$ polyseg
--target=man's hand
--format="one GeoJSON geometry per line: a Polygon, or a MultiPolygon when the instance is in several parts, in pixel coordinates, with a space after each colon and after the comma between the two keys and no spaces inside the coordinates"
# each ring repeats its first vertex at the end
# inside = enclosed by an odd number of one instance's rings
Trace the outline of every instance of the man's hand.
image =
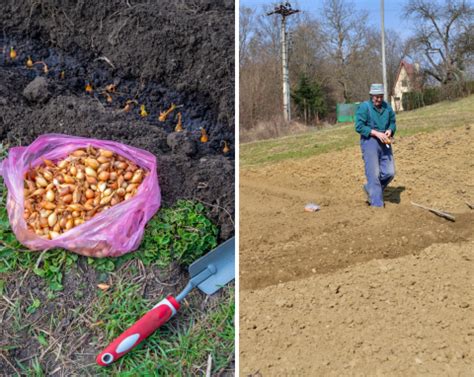
{"type": "Polygon", "coordinates": [[[374,130],[371,130],[371,136],[373,136],[380,140],[381,142],[385,144],[389,142],[389,137],[391,133],[391,130],[387,130],[385,133],[374,130]],[[389,132],[388,136],[387,133],[387,132],[389,132]]]}
{"type": "Polygon", "coordinates": [[[392,135],[392,131],[391,129],[387,129],[385,132],[385,134],[389,139],[392,135]]]}

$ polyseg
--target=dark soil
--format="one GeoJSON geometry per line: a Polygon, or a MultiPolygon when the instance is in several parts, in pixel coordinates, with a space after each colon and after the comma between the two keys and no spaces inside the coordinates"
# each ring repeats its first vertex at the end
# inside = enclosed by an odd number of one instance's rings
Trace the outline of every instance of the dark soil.
{"type": "MultiPolygon", "coordinates": [[[[25,43],[24,38],[42,41],[46,48],[58,47],[67,55],[91,61],[105,56],[117,68],[111,72],[122,77],[147,82],[153,81],[187,96],[188,100],[212,110],[215,122],[223,123],[232,133],[234,127],[234,0],[217,1],[206,0],[194,1],[162,1],[158,2],[118,0],[103,2],[84,1],[70,2],[47,0],[42,2],[10,1],[3,3],[1,25],[8,42],[25,43]]],[[[96,61],[103,67],[110,71],[110,66],[102,61],[96,61]]],[[[97,72],[97,80],[104,72],[97,72]]]]}
{"type": "MultiPolygon", "coordinates": [[[[42,2],[10,1],[2,3],[0,46],[0,142],[9,147],[28,144],[44,133],[58,133],[118,141],[150,151],[157,156],[159,181],[164,205],[171,205],[180,198],[199,200],[208,208],[210,218],[220,227],[220,240],[231,238],[234,231],[234,3],[230,1],[175,1],[150,3],[146,1],[66,2],[47,0],[42,2]],[[185,133],[173,133],[177,120],[177,110],[164,122],[158,122],[158,114],[172,104],[180,106],[185,133]],[[145,105],[150,116],[141,118],[138,105],[129,112],[123,111],[126,101],[131,99],[145,105]],[[111,103],[106,102],[105,86],[113,83],[118,87],[111,103]],[[28,69],[25,64],[29,56],[36,62],[44,61],[50,71],[45,75],[42,63],[28,69]],[[204,128],[209,136],[209,143],[200,143],[200,128],[204,128]],[[18,54],[15,60],[10,59],[9,51],[12,45],[18,54]],[[86,83],[92,84],[93,94],[85,93],[86,83]],[[223,153],[223,141],[228,143],[231,152],[223,153]]],[[[82,374],[87,375],[97,349],[97,337],[103,336],[99,330],[88,331],[84,337],[78,339],[82,327],[91,325],[90,307],[95,298],[95,288],[101,276],[89,266],[80,264],[64,276],[64,290],[56,298],[54,307],[43,307],[28,317],[27,326],[46,328],[51,317],[61,318],[61,326],[50,331],[66,345],[77,343],[77,350],[67,346],[62,373],[79,371],[78,366],[88,364],[82,374]]],[[[145,297],[154,298],[179,291],[187,277],[180,266],[170,266],[168,272],[149,267],[142,272],[145,297]]],[[[23,310],[35,296],[47,303],[45,282],[30,272],[26,274],[18,272],[5,278],[8,296],[19,298],[23,310]]],[[[16,346],[5,355],[10,361],[23,360],[28,366],[38,345],[36,339],[26,330],[15,331],[13,325],[0,326],[2,344],[16,346]]],[[[43,354],[42,365],[48,371],[56,370],[58,362],[54,353],[43,354]]],[[[15,373],[5,359],[0,356],[0,375],[15,373]]],[[[197,304],[205,297],[197,292],[190,297],[197,304]]],[[[116,275],[122,277],[128,273],[123,267],[116,275]]],[[[139,266],[141,261],[131,261],[139,266]]]]}

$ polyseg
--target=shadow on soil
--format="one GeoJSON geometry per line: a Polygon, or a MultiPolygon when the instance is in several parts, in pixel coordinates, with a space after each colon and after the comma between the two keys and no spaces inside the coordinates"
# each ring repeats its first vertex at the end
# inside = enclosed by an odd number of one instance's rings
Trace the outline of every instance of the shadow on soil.
{"type": "Polygon", "coordinates": [[[400,196],[403,191],[405,191],[405,187],[403,186],[399,186],[397,187],[388,187],[385,189],[384,196],[385,200],[392,203],[399,204],[401,201],[400,196]]]}

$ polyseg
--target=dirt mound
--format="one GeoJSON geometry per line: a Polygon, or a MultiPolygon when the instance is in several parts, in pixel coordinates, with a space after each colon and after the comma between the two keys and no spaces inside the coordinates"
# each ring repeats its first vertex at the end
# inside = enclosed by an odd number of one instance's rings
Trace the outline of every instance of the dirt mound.
{"type": "Polygon", "coordinates": [[[264,376],[301,375],[322,375],[326,376],[359,375],[405,376],[412,375],[471,375],[474,358],[474,308],[473,279],[474,243],[432,245],[418,254],[390,260],[376,260],[344,269],[331,274],[316,276],[302,280],[280,284],[255,291],[245,291],[241,296],[240,376],[245,376],[259,372],[264,376]]]}
{"type": "Polygon", "coordinates": [[[472,179],[472,154],[473,130],[469,127],[455,130],[435,132],[428,137],[419,135],[402,138],[394,145],[397,175],[386,193],[386,208],[382,210],[366,206],[362,186],[365,181],[362,159],[359,148],[350,148],[340,152],[329,153],[308,159],[288,161],[260,168],[244,169],[241,173],[241,219],[240,258],[241,288],[254,289],[291,280],[303,279],[315,273],[325,273],[349,266],[354,263],[379,258],[393,258],[418,252],[434,243],[460,242],[473,238],[472,227],[474,214],[464,202],[474,202],[474,183],[472,179]],[[450,222],[411,205],[411,201],[452,212],[456,215],[456,222],[450,222]],[[314,213],[304,213],[303,208],[307,202],[314,202],[322,206],[321,211],[314,213]]]}
{"type": "Polygon", "coordinates": [[[48,89],[48,85],[47,80],[43,77],[36,77],[31,83],[27,85],[23,92],[23,96],[29,101],[35,103],[42,103],[47,101],[50,95],[48,89]]]}

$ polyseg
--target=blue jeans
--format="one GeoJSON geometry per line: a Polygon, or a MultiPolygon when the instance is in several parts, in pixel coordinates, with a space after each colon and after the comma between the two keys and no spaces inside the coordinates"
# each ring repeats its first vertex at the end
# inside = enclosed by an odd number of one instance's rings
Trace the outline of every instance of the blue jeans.
{"type": "Polygon", "coordinates": [[[365,172],[367,180],[367,183],[364,187],[368,194],[369,200],[371,206],[382,207],[384,206],[383,197],[383,191],[392,180],[395,174],[395,169],[393,155],[391,146],[388,148],[374,137],[362,137],[360,142],[363,158],[365,165],[365,172]]]}

